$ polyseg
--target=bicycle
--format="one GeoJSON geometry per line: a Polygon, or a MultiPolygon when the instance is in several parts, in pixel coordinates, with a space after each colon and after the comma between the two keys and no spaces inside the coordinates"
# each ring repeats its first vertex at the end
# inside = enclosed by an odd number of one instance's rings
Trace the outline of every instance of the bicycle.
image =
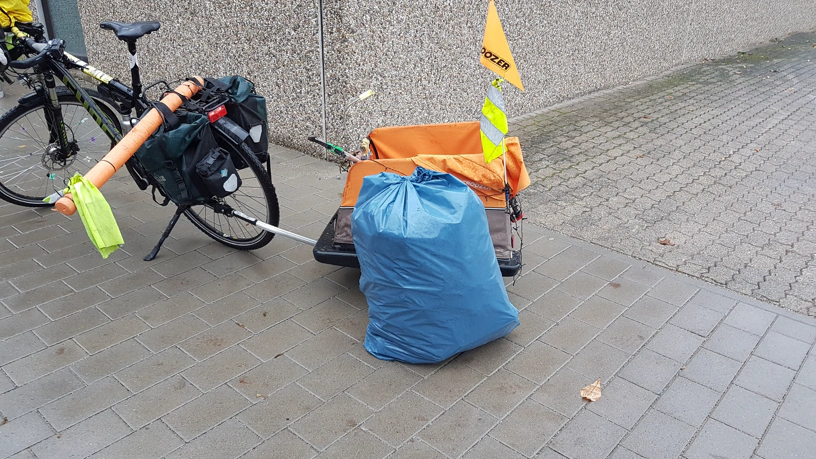
{"type": "MultiPolygon", "coordinates": [[[[64,40],[57,39],[45,40],[42,25],[28,23],[11,26],[13,48],[8,68],[1,76],[8,83],[12,83],[11,74],[34,91],[18,100],[18,105],[0,117],[0,198],[18,205],[32,207],[53,206],[53,200],[44,203],[45,198],[59,195],[75,172],[83,173],[99,161],[138,121],[151,107],[146,91],[160,84],[169,89],[169,83],[160,82],[144,87],[141,80],[136,49],[137,39],[160,29],[160,22],[149,21],[132,23],[102,22],[99,27],[113,32],[120,41],[126,42],[131,62],[131,87],[127,86],[111,76],[66,52],[64,40]],[[69,70],[79,70],[98,82],[97,91],[83,88],[69,70]],[[65,86],[56,86],[57,78],[65,86]]],[[[275,226],[279,224],[279,207],[275,190],[270,178],[271,166],[267,159],[265,168],[245,143],[248,133],[228,118],[223,117],[211,122],[217,143],[249,167],[239,170],[242,186],[227,198],[214,198],[204,205],[179,207],[156,247],[145,259],[152,259],[182,213],[199,229],[214,240],[235,249],[250,250],[266,246],[275,235],[256,225],[249,225],[236,214],[253,216],[259,221],[275,226]]],[[[126,168],[140,189],[146,190],[149,185],[144,169],[134,155],[126,163],[126,168]]]]}

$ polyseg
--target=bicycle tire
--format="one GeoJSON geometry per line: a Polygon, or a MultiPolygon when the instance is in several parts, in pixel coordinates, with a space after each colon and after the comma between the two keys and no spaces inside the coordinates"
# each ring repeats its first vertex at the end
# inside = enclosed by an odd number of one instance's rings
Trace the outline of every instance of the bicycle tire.
{"type": "MultiPolygon", "coordinates": [[[[275,189],[267,172],[255,155],[245,144],[241,143],[234,150],[248,167],[238,170],[242,183],[238,190],[220,201],[234,209],[276,227],[279,223],[279,205],[275,189]]],[[[211,205],[192,206],[184,212],[186,217],[199,229],[213,239],[229,247],[241,250],[254,250],[266,245],[273,239],[274,234],[238,219],[214,211],[211,205]]]]}
{"type": "MultiPolygon", "coordinates": [[[[42,202],[43,198],[66,188],[71,177],[77,172],[84,174],[112,149],[113,144],[83,106],[67,88],[58,87],[57,92],[69,140],[77,143],[78,152],[65,159],[65,164],[60,164],[50,147],[48,122],[45,109],[46,98],[41,98],[27,106],[17,105],[0,117],[0,198],[14,204],[29,207],[49,207],[55,204],[42,202]]],[[[122,120],[106,105],[99,92],[85,89],[120,133],[122,120]]]]}

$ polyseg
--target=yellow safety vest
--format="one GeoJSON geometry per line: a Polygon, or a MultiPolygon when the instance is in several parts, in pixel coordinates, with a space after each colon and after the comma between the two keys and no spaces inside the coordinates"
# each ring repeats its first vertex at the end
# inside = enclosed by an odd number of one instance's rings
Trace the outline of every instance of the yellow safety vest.
{"type": "Polygon", "coordinates": [[[500,85],[503,80],[497,77],[492,83],[489,89],[481,112],[480,129],[483,151],[486,163],[490,163],[494,159],[502,155],[506,150],[504,142],[504,137],[508,131],[508,125],[506,113],[500,85]]]}

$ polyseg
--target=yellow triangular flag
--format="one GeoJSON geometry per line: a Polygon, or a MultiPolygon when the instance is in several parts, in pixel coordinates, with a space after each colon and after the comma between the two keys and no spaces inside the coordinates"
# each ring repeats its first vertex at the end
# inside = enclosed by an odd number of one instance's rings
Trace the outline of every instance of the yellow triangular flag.
{"type": "Polygon", "coordinates": [[[500,76],[510,83],[523,91],[524,90],[519,73],[511,53],[493,0],[490,0],[483,42],[481,52],[480,62],[487,68],[500,76]]]}

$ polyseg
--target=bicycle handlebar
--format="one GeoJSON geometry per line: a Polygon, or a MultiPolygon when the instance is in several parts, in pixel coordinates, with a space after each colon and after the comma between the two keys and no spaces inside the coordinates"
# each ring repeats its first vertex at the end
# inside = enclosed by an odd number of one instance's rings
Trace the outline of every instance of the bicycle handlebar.
{"type": "Polygon", "coordinates": [[[39,43],[30,38],[26,38],[23,42],[26,47],[38,52],[35,56],[22,60],[18,60],[9,62],[8,66],[17,69],[26,69],[42,63],[47,60],[60,60],[64,54],[65,42],[60,39],[51,40],[46,43],[39,43]]]}
{"type": "MultiPolygon", "coordinates": [[[[162,123],[162,115],[153,107],[143,117],[121,141],[84,176],[98,188],[99,188],[111,178],[132,156],[135,152],[162,123]]],[[[194,78],[200,86],[191,81],[186,81],[177,87],[160,101],[172,111],[175,111],[183,102],[178,93],[190,99],[204,84],[203,78],[196,76],[194,78]]],[[[65,215],[72,215],[76,210],[76,206],[69,192],[55,203],[55,210],[65,215]]]]}

